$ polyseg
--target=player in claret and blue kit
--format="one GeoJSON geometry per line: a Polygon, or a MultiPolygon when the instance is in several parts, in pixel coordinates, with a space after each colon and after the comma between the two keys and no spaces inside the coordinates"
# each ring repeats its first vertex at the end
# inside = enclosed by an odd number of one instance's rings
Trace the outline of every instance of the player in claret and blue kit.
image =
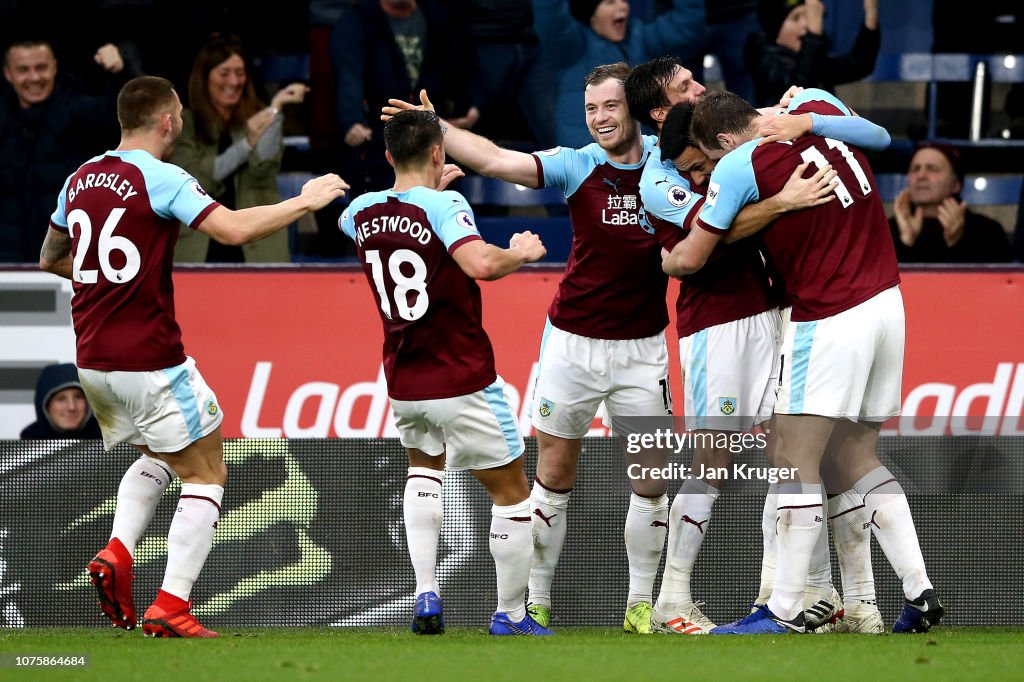
{"type": "MultiPolygon", "coordinates": [[[[795,168],[804,163],[837,170],[836,201],[780,217],[763,235],[764,248],[781,273],[792,318],[783,338],[780,388],[775,409],[776,465],[797,467],[800,482],[780,487],[777,508],[778,556],[774,589],[768,602],[740,622],[711,631],[728,634],[804,632],[803,599],[810,559],[824,519],[820,466],[825,456],[837,464],[832,486],[860,497],[870,526],[903,585],[905,603],[893,632],[925,632],[940,621],[944,611],[928,578],[911,515],[902,487],[876,457],[880,424],[900,411],[905,325],[895,253],[874,179],[864,154],[840,141],[812,134],[787,143],[758,144],[754,123],[759,113],[733,93],[713,93],[699,103],[694,113],[692,134],[706,154],[719,160],[709,183],[706,201],[691,233],[665,257],[664,271],[675,276],[698,272],[744,205],[778,192],[795,168]]],[[[849,116],[849,110],[829,93],[807,89],[792,100],[789,112],[849,116]]]]}
{"type": "Polygon", "coordinates": [[[190,594],[211,549],[220,514],[227,471],[222,458],[221,405],[184,349],[175,315],[171,274],[174,248],[181,222],[223,243],[242,244],[265,237],[340,197],[349,186],[333,174],[314,179],[305,184],[300,195],[276,204],[233,211],[215,202],[187,172],[162,160],[169,157],[182,129],[182,105],[169,80],[142,76],[128,82],[118,95],[116,107],[123,135],[119,147],[87,161],[68,178],[58,200],[40,256],[40,267],[73,281],[72,317],[77,340],[77,363],[82,386],[99,422],[106,450],[126,441],[143,453],[126,472],[120,484],[110,541],[87,566],[103,612],[116,626],[131,630],[137,625],[132,588],[133,554],[164,492],[177,474],[183,485],[167,539],[167,565],[161,589],[143,617],[142,630],[151,637],[217,637],[217,633],[202,626],[191,613],[190,594]]]}
{"type": "MultiPolygon", "coordinates": [[[[560,147],[528,154],[498,147],[490,140],[452,126],[445,135],[447,149],[456,160],[479,173],[531,188],[550,187],[565,194],[573,228],[572,247],[566,271],[550,308],[542,340],[532,407],[532,424],[537,431],[538,461],[532,495],[535,553],[529,583],[530,611],[539,623],[549,623],[552,617],[552,582],[566,536],[569,499],[575,483],[582,442],[603,402],[617,435],[623,436],[630,418],[668,415],[672,412],[668,378],[666,278],[660,270],[660,247],[655,237],[639,226],[639,180],[655,139],[643,136],[627,105],[623,86],[630,69],[624,62],[597,66],[585,78],[584,113],[594,143],[578,149],[560,147]]],[[[631,492],[624,530],[629,579],[623,628],[626,632],[651,635],[652,589],[664,547],[668,516],[667,481],[639,477],[630,481],[631,492]]],[[[640,452],[639,457],[647,467],[658,468],[669,462],[665,449],[640,452]]],[[[383,115],[416,107],[411,103],[391,100],[383,115]]],[[[425,92],[421,93],[421,108],[432,108],[425,92]]]]}
{"type": "Polygon", "coordinates": [[[538,237],[528,232],[514,234],[507,250],[485,243],[478,232],[470,206],[458,192],[437,190],[445,170],[445,150],[441,125],[434,112],[405,111],[388,120],[384,132],[388,161],[395,167],[396,181],[393,189],[365,194],[354,200],[338,221],[342,231],[355,240],[359,257],[378,306],[384,330],[383,365],[395,422],[410,462],[404,498],[404,517],[408,547],[418,586],[411,630],[419,635],[444,633],[443,607],[435,569],[443,515],[442,488],[446,470],[469,470],[485,486],[493,501],[489,543],[497,575],[497,606],[489,630],[492,635],[552,635],[527,614],[525,597],[533,551],[529,493],[523,465],[524,444],[495,370],[492,346],[482,326],[481,292],[475,280],[495,280],[547,254],[538,237]]]}

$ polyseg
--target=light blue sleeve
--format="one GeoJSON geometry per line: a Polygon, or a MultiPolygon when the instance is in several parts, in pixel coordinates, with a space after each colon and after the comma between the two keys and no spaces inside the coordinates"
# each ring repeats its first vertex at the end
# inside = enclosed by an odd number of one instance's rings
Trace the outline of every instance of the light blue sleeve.
{"type": "Polygon", "coordinates": [[[338,223],[339,229],[346,235],[354,240],[356,239],[355,229],[353,217],[359,211],[355,201],[343,210],[343,212],[339,218],[338,223]]]}
{"type": "Polygon", "coordinates": [[[540,161],[543,175],[543,186],[559,189],[567,198],[576,192],[597,165],[596,153],[590,148],[598,146],[596,144],[580,149],[558,147],[544,151],[534,152],[533,156],[540,161]]]}
{"type": "Polygon", "coordinates": [[[73,174],[68,176],[57,199],[57,205],[52,215],[51,213],[50,221],[54,226],[64,231],[68,230],[66,211],[66,200],[68,185],[73,174]]]}
{"type": "Polygon", "coordinates": [[[191,227],[198,216],[215,202],[191,175],[176,165],[157,161],[139,166],[144,176],[151,206],[154,212],[161,217],[168,219],[173,218],[191,227]]]}
{"type": "Polygon", "coordinates": [[[183,183],[169,203],[167,211],[182,223],[191,227],[195,227],[194,223],[201,214],[217,202],[205,192],[196,179],[190,177],[183,183]]]}
{"type": "Polygon", "coordinates": [[[701,195],[694,193],[688,181],[676,172],[663,167],[656,173],[644,173],[640,185],[640,196],[645,212],[675,225],[684,226],[690,212],[700,199],[701,195]]]}
{"type": "Polygon", "coordinates": [[[759,200],[759,194],[751,160],[752,154],[757,144],[756,140],[744,144],[721,159],[712,174],[709,184],[705,203],[698,220],[704,226],[724,231],[728,230],[736,216],[744,206],[759,200]]]}
{"type": "Polygon", "coordinates": [[[457,242],[468,237],[481,238],[476,226],[472,208],[462,195],[455,191],[431,192],[427,214],[432,224],[434,232],[438,234],[447,249],[451,248],[457,242]]]}
{"type": "Polygon", "coordinates": [[[810,114],[812,121],[812,134],[835,139],[869,150],[882,150],[888,147],[891,142],[891,137],[885,129],[864,118],[854,115],[850,109],[832,94],[820,89],[808,88],[794,97],[786,111],[793,112],[801,108],[808,109],[812,102],[822,102],[838,110],[838,114],[825,114],[814,111],[802,112],[810,114]]]}
{"type": "Polygon", "coordinates": [[[864,118],[857,116],[833,116],[811,113],[812,125],[812,133],[817,135],[842,141],[864,149],[875,150],[884,150],[891,144],[891,138],[886,129],[864,118]]]}

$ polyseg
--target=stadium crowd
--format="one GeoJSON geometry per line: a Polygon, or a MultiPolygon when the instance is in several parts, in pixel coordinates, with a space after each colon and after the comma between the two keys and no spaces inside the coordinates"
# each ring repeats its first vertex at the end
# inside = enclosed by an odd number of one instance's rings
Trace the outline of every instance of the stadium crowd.
{"type": "MultiPolygon", "coordinates": [[[[278,172],[337,172],[352,185],[351,197],[388,186],[392,175],[383,155],[382,126],[376,113],[390,96],[411,100],[425,87],[447,120],[516,149],[581,146],[591,141],[580,117],[583,76],[595,65],[622,61],[633,64],[666,54],[676,58],[702,80],[705,54],[717,57],[725,87],[763,107],[790,85],[827,89],[863,79],[874,71],[884,36],[900,32],[901,26],[885,25],[886,0],[848,0],[827,8],[820,0],[344,0],[314,0],[276,8],[274,31],[267,31],[244,2],[78,2],[69,7],[58,25],[47,18],[47,6],[17,0],[0,5],[5,80],[0,93],[0,158],[4,169],[0,192],[0,262],[36,261],[55,191],[80,161],[116,143],[114,96],[128,78],[144,73],[166,76],[174,83],[187,110],[186,135],[175,160],[203,181],[223,204],[242,207],[278,198],[278,172]],[[828,11],[859,19],[832,26],[842,35],[828,35],[828,11]],[[219,106],[217,88],[237,88],[241,96],[219,106]],[[213,80],[230,65],[237,84],[215,85],[213,80]],[[286,139],[308,139],[308,144],[284,145],[286,139]]],[[[327,207],[300,228],[242,248],[223,249],[186,229],[176,251],[179,262],[267,262],[351,258],[352,250],[335,229],[341,205],[327,207]]],[[[895,225],[904,226],[897,246],[901,262],[1001,262],[1014,254],[992,230],[975,240],[977,220],[946,232],[946,249],[929,247],[935,229],[926,225],[917,247],[908,243],[905,199],[888,208],[895,225]]],[[[920,24],[934,23],[935,50],[999,50],[1002,39],[994,32],[989,46],[954,41],[942,0],[934,3],[934,19],[919,15],[920,24]]],[[[995,214],[1020,257],[1024,221],[1005,211],[995,214]]],[[[965,174],[993,170],[968,150],[955,164],[961,185],[965,174]]],[[[1006,97],[1007,131],[1018,131],[1020,83],[1006,97]]],[[[910,160],[910,146],[886,159],[890,172],[910,160]]],[[[920,143],[920,129],[890,131],[920,143]]],[[[982,2],[973,20],[979,22],[996,3],[982,2]]],[[[952,193],[960,214],[968,210],[956,191],[952,193]]],[[[948,118],[962,117],[966,103],[948,118]]]]}

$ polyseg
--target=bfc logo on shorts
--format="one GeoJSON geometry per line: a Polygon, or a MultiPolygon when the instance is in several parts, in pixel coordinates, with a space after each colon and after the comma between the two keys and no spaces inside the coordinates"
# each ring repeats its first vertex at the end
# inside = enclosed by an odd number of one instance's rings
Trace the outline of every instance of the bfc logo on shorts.
{"type": "Polygon", "coordinates": [[[539,402],[538,411],[539,415],[543,418],[546,418],[550,416],[554,408],[554,403],[542,397],[539,402]]]}
{"type": "Polygon", "coordinates": [[[211,416],[215,416],[218,412],[218,407],[212,399],[209,399],[206,404],[205,408],[207,413],[211,416]]]}
{"type": "Polygon", "coordinates": [[[736,410],[738,399],[733,397],[719,397],[719,407],[721,412],[725,415],[732,415],[736,410]]]}

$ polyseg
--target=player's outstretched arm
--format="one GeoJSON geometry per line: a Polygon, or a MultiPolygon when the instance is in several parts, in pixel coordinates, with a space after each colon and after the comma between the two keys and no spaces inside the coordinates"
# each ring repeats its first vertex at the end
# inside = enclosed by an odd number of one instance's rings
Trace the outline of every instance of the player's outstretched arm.
{"type": "Polygon", "coordinates": [[[669,252],[663,252],[662,268],[665,273],[673,277],[679,277],[695,273],[703,267],[715,247],[721,239],[721,235],[712,233],[695,225],[690,231],[686,238],[681,241],[669,252]]]}
{"type": "Polygon", "coordinates": [[[43,270],[68,279],[72,279],[72,260],[71,251],[72,241],[70,235],[50,227],[41,249],[39,267],[43,270]]]}
{"type": "Polygon", "coordinates": [[[891,142],[891,137],[886,129],[868,120],[858,116],[825,115],[814,113],[763,116],[755,120],[755,130],[763,138],[758,141],[758,146],[777,141],[790,141],[809,133],[840,140],[865,149],[874,150],[882,150],[888,147],[891,142]]]}
{"type": "Polygon", "coordinates": [[[222,206],[216,207],[196,228],[225,245],[239,245],[251,242],[267,236],[288,225],[306,213],[316,211],[342,196],[349,185],[337,175],[329,174],[309,180],[303,187],[300,195],[272,205],[254,207],[238,210],[231,210],[222,206]]]}
{"type": "Polygon", "coordinates": [[[510,245],[507,250],[480,240],[472,240],[461,245],[451,254],[465,274],[475,279],[488,281],[499,279],[517,270],[525,263],[538,261],[546,255],[546,249],[537,235],[528,231],[514,234],[510,240],[510,245]]]}
{"type": "MultiPolygon", "coordinates": [[[[442,121],[446,152],[458,162],[480,174],[533,188],[538,188],[537,165],[532,155],[499,147],[490,140],[484,137],[442,121]]],[[[420,90],[421,103],[417,105],[397,99],[389,99],[389,106],[382,108],[381,120],[385,122],[400,111],[415,109],[434,111],[434,107],[430,101],[426,90],[420,90]]]]}
{"type": "Polygon", "coordinates": [[[756,203],[746,205],[737,215],[730,229],[722,239],[728,244],[757,233],[783,213],[817,206],[836,199],[834,192],[836,173],[829,164],[807,179],[802,177],[809,164],[805,162],[796,168],[781,191],[772,197],[756,203]]]}

